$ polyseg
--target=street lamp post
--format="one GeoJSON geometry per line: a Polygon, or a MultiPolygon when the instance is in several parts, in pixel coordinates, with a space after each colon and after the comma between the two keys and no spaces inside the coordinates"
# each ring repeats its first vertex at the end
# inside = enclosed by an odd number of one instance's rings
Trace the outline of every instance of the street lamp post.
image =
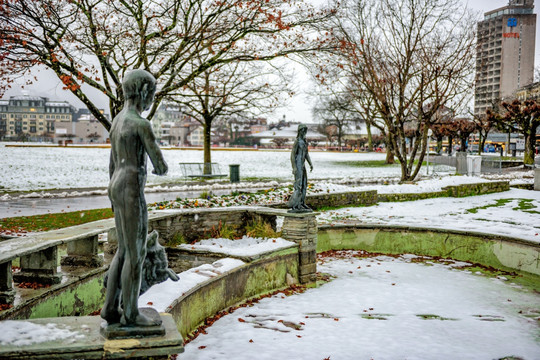
{"type": "Polygon", "coordinates": [[[432,132],[432,130],[430,129],[428,129],[427,144],[427,156],[426,160],[427,162],[426,175],[429,176],[429,159],[430,147],[430,143],[432,132]]]}

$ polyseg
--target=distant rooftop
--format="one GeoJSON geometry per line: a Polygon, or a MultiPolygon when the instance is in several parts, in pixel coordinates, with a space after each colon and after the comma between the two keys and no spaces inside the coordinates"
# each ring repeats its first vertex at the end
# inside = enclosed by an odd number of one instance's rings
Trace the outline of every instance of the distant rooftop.
{"type": "Polygon", "coordinates": [[[533,14],[534,4],[534,0],[510,0],[507,6],[488,11],[484,13],[484,20],[489,20],[489,19],[508,14],[517,14],[515,15],[524,14],[533,14]]]}
{"type": "Polygon", "coordinates": [[[43,101],[43,100],[47,101],[49,99],[45,97],[32,96],[26,95],[20,95],[18,96],[12,96],[11,95],[10,100],[22,100],[39,101],[43,101]]]}
{"type": "MultiPolygon", "coordinates": [[[[292,125],[287,127],[283,127],[282,129],[273,129],[260,132],[252,135],[253,137],[264,138],[296,138],[298,130],[298,125],[292,125]]],[[[326,139],[326,136],[310,129],[309,130],[309,126],[307,131],[306,138],[311,139],[326,139]]]]}
{"type": "Polygon", "coordinates": [[[71,106],[68,102],[64,101],[63,102],[57,101],[48,101],[47,100],[46,105],[51,106],[60,106],[69,107],[71,106]]]}

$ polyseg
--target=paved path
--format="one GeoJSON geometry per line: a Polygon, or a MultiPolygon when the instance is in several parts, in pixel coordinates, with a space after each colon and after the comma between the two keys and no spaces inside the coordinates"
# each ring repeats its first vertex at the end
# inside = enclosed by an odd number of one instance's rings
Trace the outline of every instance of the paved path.
{"type": "MultiPolygon", "coordinates": [[[[89,196],[61,198],[42,198],[22,199],[0,202],[0,218],[37,215],[41,214],[67,212],[83,210],[96,209],[110,207],[110,202],[107,196],[89,196]]],[[[177,198],[198,198],[202,191],[184,191],[182,192],[154,192],[146,194],[146,199],[148,204],[161,201],[169,200],[173,200],[177,198]]],[[[232,190],[229,189],[225,190],[212,190],[213,195],[219,195],[230,194],[232,190]]]]}

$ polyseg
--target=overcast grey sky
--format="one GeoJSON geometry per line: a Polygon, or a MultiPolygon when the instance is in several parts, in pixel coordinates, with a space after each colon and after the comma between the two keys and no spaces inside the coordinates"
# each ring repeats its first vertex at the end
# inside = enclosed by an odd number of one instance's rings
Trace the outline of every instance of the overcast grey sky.
{"type": "MultiPolygon", "coordinates": [[[[313,122],[310,101],[302,92],[308,90],[312,84],[307,80],[307,76],[301,74],[302,69],[298,69],[299,74],[296,80],[298,84],[298,94],[292,98],[288,107],[279,109],[274,113],[267,116],[270,121],[276,121],[286,115],[286,119],[292,121],[298,121],[306,123],[313,122]]],[[[56,76],[50,71],[42,70],[39,74],[40,81],[30,86],[25,87],[24,91],[31,95],[44,96],[48,97],[53,100],[67,100],[77,107],[83,107],[82,103],[73,95],[69,91],[62,90],[62,86],[56,76]]],[[[482,13],[507,5],[509,0],[462,0],[464,6],[468,6],[478,12],[480,20],[484,14],[482,13]]],[[[99,103],[97,104],[108,111],[108,104],[105,96],[94,90],[89,96],[99,103]]],[[[540,27],[537,23],[535,55],[535,61],[537,67],[540,63],[540,27]]],[[[12,88],[5,94],[4,99],[10,98],[8,96],[20,95],[24,89],[14,83],[12,88]]],[[[540,6],[540,0],[535,0],[535,13],[538,13],[540,6]]],[[[324,0],[311,0],[315,3],[324,3],[324,0]]],[[[476,26],[476,24],[471,24],[471,26],[476,26]]]]}

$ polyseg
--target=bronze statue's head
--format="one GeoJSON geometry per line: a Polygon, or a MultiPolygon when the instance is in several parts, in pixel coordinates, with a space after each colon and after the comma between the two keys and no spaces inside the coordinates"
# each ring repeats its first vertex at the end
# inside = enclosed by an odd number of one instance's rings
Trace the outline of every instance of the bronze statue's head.
{"type": "Polygon", "coordinates": [[[126,100],[130,99],[139,104],[143,110],[147,110],[150,106],[152,104],[156,89],[156,80],[153,75],[146,71],[141,69],[136,69],[127,73],[123,80],[122,86],[123,88],[124,96],[126,100]]]}
{"type": "Polygon", "coordinates": [[[304,137],[306,135],[307,131],[307,126],[304,124],[299,124],[298,127],[297,137],[304,137]]]}

